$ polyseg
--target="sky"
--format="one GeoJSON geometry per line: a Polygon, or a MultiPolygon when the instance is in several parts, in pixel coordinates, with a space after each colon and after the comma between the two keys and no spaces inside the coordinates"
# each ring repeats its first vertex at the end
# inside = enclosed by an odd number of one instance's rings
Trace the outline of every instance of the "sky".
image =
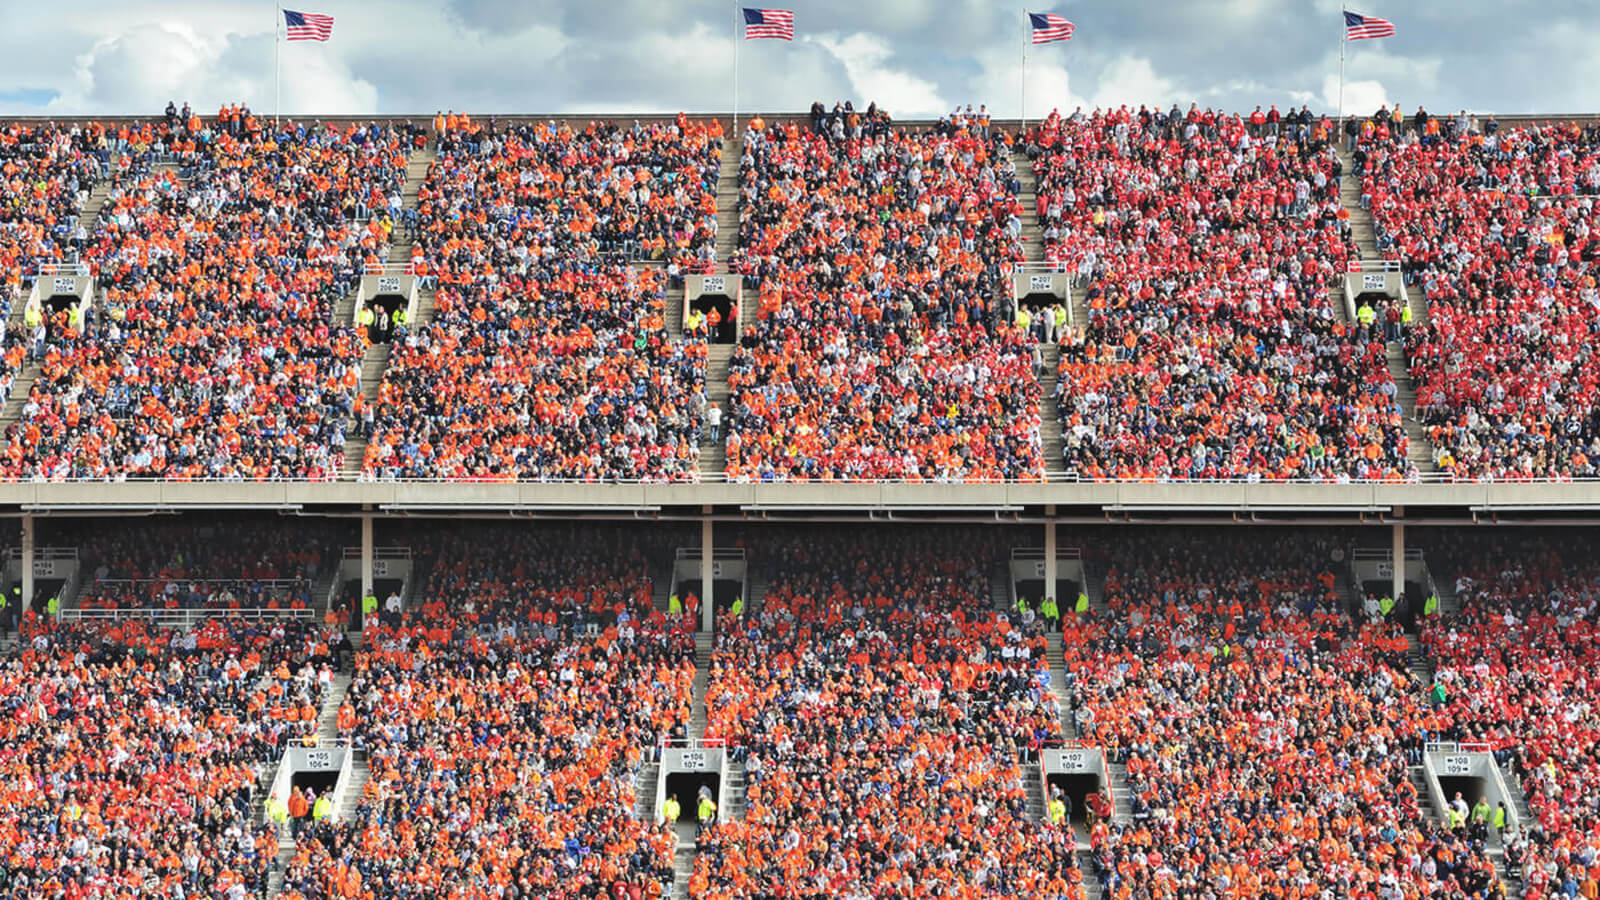
{"type": "MultiPolygon", "coordinates": [[[[156,114],[171,99],[210,113],[224,103],[243,102],[259,113],[384,115],[451,109],[485,113],[727,112],[735,106],[735,71],[740,112],[804,111],[813,100],[875,101],[902,119],[936,117],[957,105],[985,103],[997,117],[1027,116],[1121,104],[1198,104],[1239,111],[1294,104],[1332,113],[1339,101],[1340,0],[1063,0],[1029,10],[1062,14],[1078,25],[1073,41],[1025,48],[1023,9],[978,0],[793,0],[798,41],[735,41],[733,3],[662,0],[312,0],[300,10],[335,16],[332,41],[275,44],[276,8],[221,0],[82,0],[59,5],[4,0],[6,28],[0,35],[0,115],[156,114]]],[[[1344,104],[1351,112],[1369,112],[1380,103],[1440,111],[1572,113],[1600,111],[1600,23],[1593,0],[1549,0],[1540,4],[1487,0],[1361,0],[1358,10],[1394,21],[1396,37],[1347,44],[1344,104]]]]}

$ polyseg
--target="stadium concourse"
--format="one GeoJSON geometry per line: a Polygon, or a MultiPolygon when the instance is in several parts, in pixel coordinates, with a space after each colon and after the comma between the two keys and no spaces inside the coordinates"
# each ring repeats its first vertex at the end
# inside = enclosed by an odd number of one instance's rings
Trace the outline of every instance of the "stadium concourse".
{"type": "MultiPolygon", "coordinates": [[[[0,679],[0,890],[15,898],[172,896],[325,898],[442,897],[1199,897],[1544,898],[1593,896],[1600,879],[1600,698],[1591,675],[1600,647],[1600,582],[1592,528],[1418,528],[1395,596],[1384,530],[1376,528],[1098,526],[1059,530],[1055,587],[1048,587],[1035,526],[723,524],[707,592],[694,528],[668,524],[379,521],[373,581],[363,587],[357,522],[216,512],[146,520],[77,517],[41,523],[38,576],[47,607],[5,610],[0,679]]],[[[19,554],[7,553],[0,594],[15,597],[19,554]]]]}

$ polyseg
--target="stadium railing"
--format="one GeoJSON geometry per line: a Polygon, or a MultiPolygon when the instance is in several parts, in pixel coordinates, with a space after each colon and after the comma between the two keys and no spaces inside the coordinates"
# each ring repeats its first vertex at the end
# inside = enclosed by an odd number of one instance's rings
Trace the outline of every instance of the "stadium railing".
{"type": "Polygon", "coordinates": [[[202,620],[218,618],[248,621],[265,621],[288,620],[313,621],[317,615],[313,609],[268,609],[260,608],[238,609],[176,609],[139,607],[137,608],[99,609],[69,608],[59,611],[58,620],[66,622],[80,622],[136,620],[167,628],[191,629],[202,620]]]}

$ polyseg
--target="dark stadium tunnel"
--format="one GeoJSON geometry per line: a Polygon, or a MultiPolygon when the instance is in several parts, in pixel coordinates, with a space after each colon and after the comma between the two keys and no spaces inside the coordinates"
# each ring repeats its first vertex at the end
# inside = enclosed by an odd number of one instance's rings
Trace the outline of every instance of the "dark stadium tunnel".
{"type": "Polygon", "coordinates": [[[676,798],[680,806],[678,823],[693,824],[698,822],[698,798],[700,789],[705,786],[709,789],[714,800],[720,799],[720,774],[709,771],[667,773],[666,778],[666,794],[676,798]]]}
{"type": "Polygon", "coordinates": [[[1047,781],[1048,787],[1059,791],[1070,800],[1070,820],[1074,822],[1084,822],[1087,809],[1087,798],[1103,789],[1100,776],[1092,773],[1054,773],[1049,775],[1047,781]]]}
{"type": "Polygon", "coordinates": [[[321,797],[334,790],[337,785],[339,774],[339,769],[327,769],[323,770],[296,771],[291,778],[291,787],[303,790],[309,789],[314,790],[317,796],[321,797]]]}
{"type": "Polygon", "coordinates": [[[689,304],[690,310],[709,315],[714,309],[721,320],[716,329],[708,332],[708,338],[712,343],[731,344],[736,341],[738,334],[737,314],[733,300],[727,296],[719,294],[703,294],[689,304]]]}
{"type": "Polygon", "coordinates": [[[408,308],[409,303],[403,295],[395,294],[380,294],[368,301],[368,307],[374,312],[374,320],[368,328],[368,338],[375,343],[389,342],[394,334],[393,314],[396,310],[408,308]]]}
{"type": "MultiPolygon", "coordinates": [[[[1403,584],[1404,598],[1396,597],[1397,604],[1392,617],[1409,630],[1416,630],[1417,622],[1427,595],[1427,589],[1419,582],[1407,579],[1403,584]],[[1403,598],[1404,604],[1399,603],[1403,598]]],[[[1363,600],[1368,595],[1382,597],[1392,592],[1392,583],[1387,579],[1363,581],[1360,586],[1363,600]]],[[[1358,616],[1362,611],[1358,608],[1355,612],[1358,616]]]]}
{"type": "MultiPolygon", "coordinates": [[[[1056,584],[1056,598],[1059,611],[1064,615],[1071,611],[1081,588],[1078,581],[1065,578],[1058,578],[1056,584]]],[[[1045,595],[1044,579],[1019,579],[1016,583],[1017,596],[1028,601],[1031,608],[1037,610],[1045,595]]]]}

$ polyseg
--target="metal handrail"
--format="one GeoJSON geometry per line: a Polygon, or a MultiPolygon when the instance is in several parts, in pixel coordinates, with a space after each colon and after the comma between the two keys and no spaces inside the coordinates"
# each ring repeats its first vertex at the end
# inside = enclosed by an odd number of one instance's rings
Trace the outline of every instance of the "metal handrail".
{"type": "Polygon", "coordinates": [[[727,739],[719,738],[676,738],[668,736],[660,739],[659,748],[671,748],[697,749],[702,748],[724,748],[729,745],[727,739]]]}
{"type": "Polygon", "coordinates": [[[1396,273],[1401,272],[1401,264],[1399,260],[1390,259],[1368,260],[1351,258],[1347,263],[1346,271],[1352,273],[1366,273],[1373,272],[1396,273]]]}
{"type": "MultiPolygon", "coordinates": [[[[713,560],[726,560],[743,561],[747,558],[744,548],[723,548],[713,548],[713,560]]],[[[680,561],[687,560],[695,561],[703,558],[700,548],[680,547],[675,549],[675,559],[680,561]]]]}
{"type": "Polygon", "coordinates": [[[1012,263],[1012,274],[1036,273],[1069,274],[1069,269],[1065,262],[1024,262],[1020,261],[1012,263]]]}
{"type": "Polygon", "coordinates": [[[95,586],[104,585],[115,586],[181,583],[187,582],[209,585],[228,585],[237,584],[258,585],[270,588],[288,588],[311,584],[311,579],[298,578],[255,579],[237,576],[209,577],[184,576],[180,577],[126,578],[106,578],[98,579],[94,582],[95,586]]]}
{"type": "MultiPolygon", "coordinates": [[[[1013,548],[1011,557],[1013,561],[1032,561],[1044,559],[1044,549],[1040,547],[1030,547],[1026,548],[1013,548]]],[[[1075,547],[1058,547],[1056,554],[1057,560],[1082,560],[1082,549],[1075,547]]]]}
{"type": "Polygon", "coordinates": [[[389,262],[387,263],[370,263],[363,266],[363,275],[414,275],[414,264],[410,262],[389,262]]]}
{"type": "Polygon", "coordinates": [[[798,484],[821,485],[893,484],[954,485],[1079,484],[1113,484],[1328,485],[1333,486],[1411,484],[1563,484],[1600,482],[1600,476],[1505,478],[1487,477],[1458,477],[1448,472],[1415,472],[1403,478],[1296,478],[1286,479],[1246,477],[1226,478],[1151,477],[1147,478],[1092,478],[1073,473],[1050,473],[1027,479],[988,477],[906,479],[900,478],[775,479],[771,481],[751,477],[729,478],[723,473],[710,473],[682,479],[600,478],[509,478],[419,477],[364,478],[358,473],[338,473],[322,479],[302,478],[248,479],[240,478],[201,478],[168,479],[139,477],[96,478],[53,477],[49,478],[0,478],[0,484],[45,484],[186,483],[219,484],[261,483],[307,485],[339,483],[391,484],[463,484],[664,485],[725,484],[798,484]]]}
{"type": "MultiPolygon", "coordinates": [[[[79,557],[77,547],[35,547],[34,552],[34,561],[77,561],[79,557]]],[[[21,549],[13,547],[5,549],[0,559],[5,564],[20,560],[22,553],[21,549]]]]}
{"type": "Polygon", "coordinates": [[[88,277],[91,273],[89,265],[83,262],[61,263],[51,262],[53,263],[36,263],[35,272],[37,276],[47,277],[61,275],[70,275],[80,277],[88,277]]]}
{"type": "Polygon", "coordinates": [[[148,607],[108,609],[74,607],[60,610],[57,618],[63,622],[140,620],[152,623],[160,627],[192,628],[199,621],[209,619],[238,619],[246,621],[298,620],[313,620],[316,612],[310,609],[274,609],[258,608],[236,609],[173,609],[148,607]]]}
{"type": "MultiPolygon", "coordinates": [[[[1355,548],[1352,553],[1352,561],[1368,561],[1392,562],[1393,554],[1392,548],[1355,548]]],[[[1422,550],[1415,548],[1410,548],[1404,551],[1403,559],[1409,560],[1423,560],[1422,550]]]]}
{"type": "MultiPolygon", "coordinates": [[[[373,559],[400,559],[411,560],[413,556],[411,547],[401,546],[373,547],[373,559]]],[[[359,560],[361,556],[361,547],[343,547],[343,560],[359,560]]]]}

